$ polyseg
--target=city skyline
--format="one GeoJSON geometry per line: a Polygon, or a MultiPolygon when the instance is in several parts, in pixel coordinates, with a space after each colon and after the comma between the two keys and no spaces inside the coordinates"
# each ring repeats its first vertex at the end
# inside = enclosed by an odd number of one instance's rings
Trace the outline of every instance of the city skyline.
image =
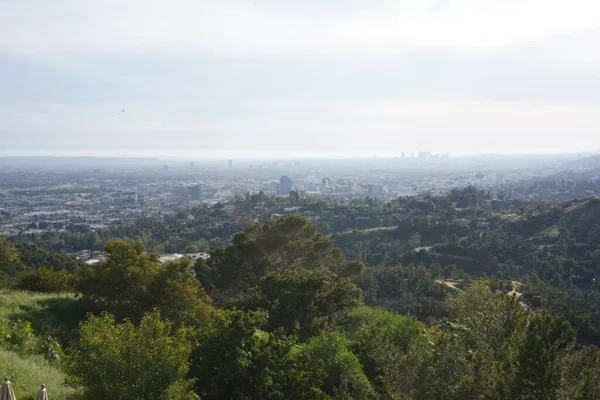
{"type": "Polygon", "coordinates": [[[419,159],[419,152],[429,152],[433,157],[468,158],[472,157],[491,156],[516,157],[521,156],[591,156],[600,153],[600,149],[588,149],[581,151],[533,152],[481,152],[465,153],[439,152],[419,150],[411,151],[402,150],[394,151],[354,151],[350,152],[294,151],[263,151],[233,150],[181,149],[114,148],[104,149],[100,148],[92,149],[69,148],[63,149],[26,149],[4,148],[0,150],[0,158],[13,157],[29,157],[40,158],[44,157],[71,158],[82,157],[105,158],[146,158],[169,159],[180,161],[185,161],[205,159],[212,161],[220,160],[227,164],[229,160],[236,161],[302,159],[370,159],[374,157],[382,159],[419,159]]]}

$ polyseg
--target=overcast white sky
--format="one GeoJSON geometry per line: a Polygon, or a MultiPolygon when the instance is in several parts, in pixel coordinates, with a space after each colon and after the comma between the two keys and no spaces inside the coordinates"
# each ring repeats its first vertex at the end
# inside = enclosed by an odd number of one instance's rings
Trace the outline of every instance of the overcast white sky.
{"type": "Polygon", "coordinates": [[[394,152],[424,150],[457,153],[497,152],[502,153],[576,152],[600,149],[600,2],[596,0],[308,0],[264,1],[221,0],[0,0],[0,137],[4,154],[80,152],[120,149],[179,149],[291,153],[394,152]]]}

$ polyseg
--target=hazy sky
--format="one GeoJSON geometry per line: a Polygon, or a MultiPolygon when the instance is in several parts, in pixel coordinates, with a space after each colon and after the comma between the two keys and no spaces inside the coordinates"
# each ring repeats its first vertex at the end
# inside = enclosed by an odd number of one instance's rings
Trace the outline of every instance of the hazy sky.
{"type": "Polygon", "coordinates": [[[0,0],[0,136],[3,153],[56,152],[60,149],[83,153],[104,148],[187,149],[263,152],[387,152],[420,150],[466,153],[491,152],[520,153],[600,150],[600,2],[596,0],[328,0],[245,1],[241,0],[0,0]]]}

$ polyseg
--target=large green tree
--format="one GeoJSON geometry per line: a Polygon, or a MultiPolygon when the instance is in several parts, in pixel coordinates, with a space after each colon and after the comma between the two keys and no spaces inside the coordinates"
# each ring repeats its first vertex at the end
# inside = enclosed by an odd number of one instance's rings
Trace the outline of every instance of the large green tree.
{"type": "Polygon", "coordinates": [[[214,252],[208,264],[200,260],[196,270],[201,270],[198,276],[206,287],[213,287],[221,291],[237,293],[257,283],[260,278],[270,273],[301,269],[326,268],[342,276],[354,275],[362,270],[363,264],[353,261],[346,261],[340,249],[334,247],[330,239],[318,232],[317,227],[306,219],[297,215],[291,215],[274,220],[270,220],[262,224],[249,224],[245,230],[234,235],[231,245],[219,248],[214,252]]]}
{"type": "Polygon", "coordinates": [[[562,387],[560,390],[560,398],[564,398],[574,400],[596,400],[600,399],[600,384],[599,380],[600,372],[600,350],[595,346],[590,346],[568,356],[564,361],[564,378],[562,387]]]}
{"type": "Polygon", "coordinates": [[[178,324],[184,323],[190,326],[198,326],[205,322],[212,310],[211,301],[189,267],[187,259],[160,265],[156,254],[145,255],[142,244],[131,245],[122,241],[111,241],[104,247],[109,256],[107,260],[80,270],[78,289],[93,311],[107,311],[115,315],[118,320],[129,318],[135,323],[139,322],[144,314],[159,308],[163,316],[178,324]]]}
{"type": "Polygon", "coordinates": [[[492,292],[488,286],[480,281],[472,285],[463,293],[447,300],[447,309],[454,318],[453,322],[446,327],[454,335],[446,338],[441,342],[453,346],[462,346],[467,374],[462,379],[461,392],[466,395],[472,395],[505,389],[510,376],[519,344],[522,342],[529,315],[528,311],[516,296],[508,296],[505,292],[499,291],[492,292]]]}
{"type": "Polygon", "coordinates": [[[271,331],[282,327],[287,334],[298,334],[301,340],[305,340],[317,334],[323,329],[329,326],[346,312],[360,304],[362,300],[361,290],[346,278],[342,278],[327,269],[320,268],[312,270],[291,270],[279,273],[273,273],[261,279],[257,286],[235,300],[232,304],[236,307],[247,310],[265,310],[268,314],[268,322],[267,327],[271,331]]]}
{"type": "Polygon", "coordinates": [[[562,361],[574,344],[576,334],[567,321],[560,317],[550,314],[546,309],[535,313],[528,324],[524,339],[521,343],[516,360],[517,364],[515,373],[511,385],[511,397],[517,399],[557,399],[563,378],[562,361]]]}
{"type": "Polygon", "coordinates": [[[505,292],[492,292],[483,282],[470,286],[467,290],[448,300],[447,305],[451,318],[429,327],[423,335],[414,335],[405,352],[400,350],[382,339],[386,351],[380,353],[382,376],[381,388],[393,398],[438,399],[514,398],[507,391],[514,379],[518,357],[525,335],[529,314],[516,297],[507,296],[505,292]]]}

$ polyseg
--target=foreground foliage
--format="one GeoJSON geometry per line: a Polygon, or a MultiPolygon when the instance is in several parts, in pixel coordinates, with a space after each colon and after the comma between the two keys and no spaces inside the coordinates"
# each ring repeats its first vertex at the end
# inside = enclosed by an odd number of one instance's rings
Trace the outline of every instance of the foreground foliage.
{"type": "Polygon", "coordinates": [[[261,330],[266,323],[266,315],[262,313],[246,313],[238,311],[215,312],[211,322],[199,331],[194,341],[195,347],[192,357],[192,376],[197,378],[196,385],[202,399],[324,399],[329,398],[321,388],[322,382],[326,375],[322,368],[323,364],[322,360],[310,358],[301,348],[297,347],[294,338],[283,335],[282,332],[268,333],[261,330]]]}
{"type": "Polygon", "coordinates": [[[122,241],[111,241],[105,247],[109,257],[105,262],[101,262],[79,271],[79,281],[77,289],[92,310],[96,312],[106,311],[115,315],[118,320],[129,319],[136,323],[140,321],[145,313],[160,309],[163,316],[177,325],[184,323],[190,326],[198,326],[205,322],[212,310],[211,301],[189,267],[187,259],[160,265],[156,254],[145,255],[142,244],[131,245],[122,241]]]}
{"type": "MultiPolygon", "coordinates": [[[[480,233],[477,221],[461,227],[442,249],[456,252],[474,268],[477,260],[483,260],[479,268],[497,278],[481,280],[446,280],[454,276],[458,265],[450,266],[451,253],[439,257],[423,249],[393,255],[394,247],[382,249],[391,265],[363,266],[345,259],[332,243],[304,219],[296,216],[249,227],[228,245],[213,252],[209,261],[200,260],[192,266],[185,260],[160,265],[155,255],[145,253],[142,245],[113,241],[106,246],[108,260],[75,271],[80,299],[19,292],[0,292],[0,311],[10,340],[1,343],[25,358],[34,343],[42,343],[46,327],[71,331],[64,369],[69,383],[80,388],[89,399],[192,399],[194,391],[206,399],[557,399],[599,399],[600,350],[576,345],[575,325],[581,308],[567,320],[563,315],[575,300],[565,294],[577,290],[592,299],[595,288],[573,289],[575,282],[562,279],[577,270],[566,256],[578,250],[561,225],[552,251],[531,249],[531,243],[521,249],[515,237],[502,246],[500,234],[480,233]],[[514,283],[496,276],[515,273],[521,268],[514,262],[501,263],[487,256],[511,251],[516,257],[528,248],[527,266],[541,273],[514,283]],[[563,303],[564,312],[555,313],[556,307],[543,308],[549,296],[534,302],[528,295],[530,287],[543,288],[547,285],[560,292],[553,304],[563,303]],[[72,325],[82,310],[91,312],[76,332],[72,325]],[[217,298],[214,309],[204,287],[217,298]],[[546,279],[550,267],[556,279],[546,279]],[[77,317],[66,320],[63,310],[77,317]]],[[[448,196],[471,212],[473,207],[490,207],[481,191],[454,191],[448,196]]],[[[413,205],[427,214],[445,208],[443,218],[452,221],[457,210],[431,200],[413,205]]],[[[412,247],[422,239],[400,229],[414,229],[398,221],[398,228],[367,232],[408,238],[412,247]]],[[[424,217],[417,222],[424,233],[434,225],[438,236],[451,225],[428,221],[424,217]]],[[[34,272],[39,276],[55,276],[58,272],[40,267],[34,272]]],[[[595,240],[596,228],[592,224],[585,232],[595,240]]],[[[22,279],[33,284],[35,280],[25,273],[22,279]]],[[[17,261],[13,260],[3,268],[8,272],[17,261]]],[[[61,361],[54,360],[51,365],[59,368],[61,361]]]]}
{"type": "Polygon", "coordinates": [[[67,382],[73,387],[85,387],[87,399],[113,399],[117,400],[146,399],[179,399],[192,397],[191,387],[193,381],[185,379],[189,367],[188,360],[191,350],[190,344],[187,340],[185,331],[172,332],[171,323],[161,320],[160,313],[156,312],[143,316],[138,328],[128,321],[117,324],[112,316],[105,314],[97,317],[91,316],[81,324],[78,337],[71,345],[69,358],[65,366],[65,370],[69,377],[67,382]]]}

